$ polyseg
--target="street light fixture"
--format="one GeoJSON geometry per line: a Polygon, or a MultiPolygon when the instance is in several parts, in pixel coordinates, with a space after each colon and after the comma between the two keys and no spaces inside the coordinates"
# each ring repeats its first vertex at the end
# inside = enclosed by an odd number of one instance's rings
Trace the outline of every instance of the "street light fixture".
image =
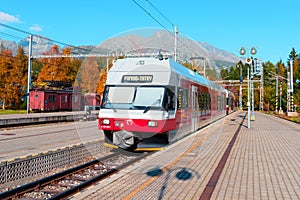
{"type": "MultiPolygon", "coordinates": [[[[252,96],[252,113],[251,120],[253,120],[255,119],[254,112],[254,96],[253,79],[252,61],[252,59],[247,58],[246,62],[247,61],[250,61],[247,68],[247,72],[248,86],[248,97],[247,101],[248,113],[248,128],[250,128],[250,78],[249,71],[251,68],[251,78],[252,96]]],[[[246,51],[244,47],[242,47],[239,52],[241,56],[246,54],[246,51]]],[[[257,51],[253,46],[250,51],[251,54],[254,55],[258,52],[257,51]]]]}

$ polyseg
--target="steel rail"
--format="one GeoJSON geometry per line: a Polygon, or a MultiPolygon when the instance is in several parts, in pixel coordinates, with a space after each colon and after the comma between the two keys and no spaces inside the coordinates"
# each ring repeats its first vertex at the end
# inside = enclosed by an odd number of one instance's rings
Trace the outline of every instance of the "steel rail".
{"type": "MultiPolygon", "coordinates": [[[[121,155],[121,153],[117,152],[99,159],[96,159],[70,169],[55,174],[41,179],[24,185],[2,193],[0,195],[0,200],[7,200],[14,199],[32,191],[39,191],[44,187],[52,184],[71,176],[73,174],[81,172],[97,164],[101,164],[107,160],[108,160],[121,155]]],[[[144,153],[143,155],[133,159],[121,165],[111,169],[106,172],[102,173],[84,181],[81,183],[68,189],[49,198],[50,199],[63,199],[77,193],[83,189],[86,188],[94,183],[103,179],[136,162],[139,160],[144,158],[150,154],[144,153]]]]}

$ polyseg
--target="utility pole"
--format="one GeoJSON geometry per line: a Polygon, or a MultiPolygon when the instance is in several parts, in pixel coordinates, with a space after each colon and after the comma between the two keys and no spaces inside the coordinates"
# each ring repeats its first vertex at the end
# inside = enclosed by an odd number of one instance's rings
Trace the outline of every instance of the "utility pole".
{"type": "Polygon", "coordinates": [[[279,110],[279,114],[283,114],[282,105],[282,85],[283,77],[280,76],[280,97],[279,110]]]}
{"type": "Polygon", "coordinates": [[[29,47],[28,64],[28,75],[27,92],[27,114],[31,113],[30,112],[30,95],[31,83],[31,79],[32,63],[32,37],[34,36],[30,35],[29,38],[29,47]]]}
{"type": "Polygon", "coordinates": [[[250,81],[251,85],[251,100],[252,106],[251,110],[252,110],[250,119],[252,120],[250,121],[255,121],[254,106],[254,85],[253,81],[254,77],[254,59],[251,58],[252,60],[250,65],[251,69],[251,83],[250,81]]]}
{"type": "Polygon", "coordinates": [[[275,97],[276,95],[275,109],[276,114],[278,111],[278,75],[276,75],[276,90],[275,97]]]}
{"type": "Polygon", "coordinates": [[[262,70],[260,82],[260,110],[263,111],[264,94],[264,81],[263,77],[264,79],[263,66],[261,66],[262,68],[262,70]]]}
{"type": "Polygon", "coordinates": [[[174,26],[174,36],[175,34],[174,41],[175,39],[174,44],[174,59],[176,63],[177,60],[177,39],[178,31],[177,26],[174,26]]]}
{"type": "Polygon", "coordinates": [[[293,65],[294,63],[292,59],[290,61],[290,111],[293,112],[294,110],[293,95],[293,65]]]}
{"type": "Polygon", "coordinates": [[[288,93],[289,97],[288,102],[288,108],[287,115],[290,116],[298,116],[298,113],[295,111],[293,99],[293,94],[294,90],[293,83],[294,85],[293,80],[293,67],[294,61],[292,58],[290,61],[290,72],[287,74],[289,74],[288,81],[289,82],[288,87],[288,93]]]}
{"type": "Polygon", "coordinates": [[[240,69],[240,82],[239,97],[239,104],[240,110],[243,110],[242,101],[242,88],[243,80],[242,71],[242,67],[243,66],[239,65],[240,69]]]}

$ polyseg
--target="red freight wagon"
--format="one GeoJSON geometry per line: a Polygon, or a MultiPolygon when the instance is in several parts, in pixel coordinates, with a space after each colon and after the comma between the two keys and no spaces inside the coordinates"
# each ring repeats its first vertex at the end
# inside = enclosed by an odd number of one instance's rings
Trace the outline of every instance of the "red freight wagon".
{"type": "Polygon", "coordinates": [[[39,89],[35,89],[30,91],[30,110],[33,111],[55,111],[80,110],[81,108],[81,93],[79,92],[75,92],[72,90],[51,90],[39,89]]]}
{"type": "Polygon", "coordinates": [[[100,105],[100,95],[95,93],[88,93],[84,94],[85,107],[86,106],[99,107],[100,105]]]}

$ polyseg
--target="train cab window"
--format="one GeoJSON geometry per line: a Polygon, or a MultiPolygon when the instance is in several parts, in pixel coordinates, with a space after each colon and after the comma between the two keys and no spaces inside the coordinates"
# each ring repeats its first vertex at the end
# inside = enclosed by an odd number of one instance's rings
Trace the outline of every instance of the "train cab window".
{"type": "Polygon", "coordinates": [[[143,110],[147,112],[150,108],[153,109],[160,109],[165,106],[167,101],[166,98],[166,87],[150,86],[106,86],[103,96],[102,108],[112,109],[116,110],[117,109],[143,110]]]}
{"type": "Polygon", "coordinates": [[[138,87],[136,91],[136,93],[135,98],[133,102],[133,106],[146,106],[157,107],[161,107],[163,102],[164,92],[165,94],[165,88],[163,87],[138,87]]]}
{"type": "Polygon", "coordinates": [[[38,98],[40,96],[37,94],[36,93],[35,98],[38,98]]]}
{"type": "Polygon", "coordinates": [[[102,101],[101,108],[114,109],[131,109],[132,107],[132,100],[133,102],[136,87],[132,86],[106,86],[103,95],[103,99],[102,101]]]}
{"type": "Polygon", "coordinates": [[[174,89],[173,90],[173,92],[169,87],[167,90],[167,96],[166,109],[169,110],[175,110],[175,98],[174,89]]]}

